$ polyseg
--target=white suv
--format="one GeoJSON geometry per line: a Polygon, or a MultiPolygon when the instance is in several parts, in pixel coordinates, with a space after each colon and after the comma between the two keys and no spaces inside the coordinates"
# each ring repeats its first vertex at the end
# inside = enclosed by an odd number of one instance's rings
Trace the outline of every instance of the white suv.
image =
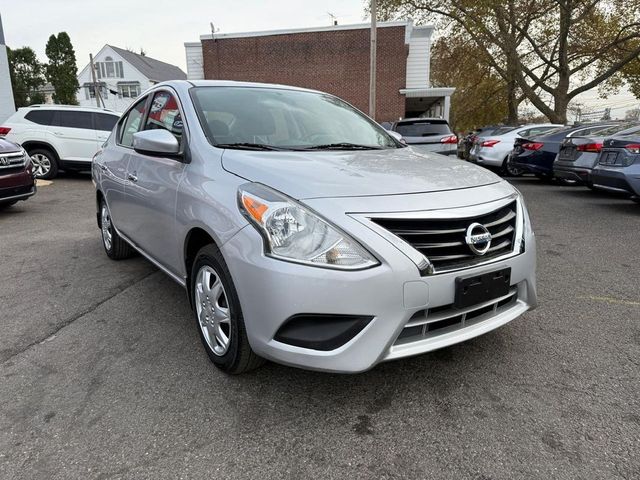
{"type": "Polygon", "coordinates": [[[34,165],[34,170],[37,178],[50,179],[57,175],[58,169],[71,170],[90,170],[92,158],[109,136],[111,131],[119,118],[119,114],[103,108],[59,105],[35,105],[21,108],[0,126],[0,137],[19,144],[30,154],[34,165]]]}

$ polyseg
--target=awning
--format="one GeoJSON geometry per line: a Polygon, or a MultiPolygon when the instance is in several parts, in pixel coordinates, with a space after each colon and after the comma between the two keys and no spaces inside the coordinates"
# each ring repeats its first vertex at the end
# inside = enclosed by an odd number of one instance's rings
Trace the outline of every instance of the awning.
{"type": "Polygon", "coordinates": [[[454,93],[455,89],[454,87],[436,87],[428,88],[414,88],[400,89],[400,93],[408,98],[425,97],[449,97],[454,93]]]}

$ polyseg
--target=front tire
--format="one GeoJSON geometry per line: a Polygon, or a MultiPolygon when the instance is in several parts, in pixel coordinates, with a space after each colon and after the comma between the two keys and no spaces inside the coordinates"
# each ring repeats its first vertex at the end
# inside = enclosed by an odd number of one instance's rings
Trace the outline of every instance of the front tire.
{"type": "Polygon", "coordinates": [[[264,359],[256,355],[251,348],[248,339],[239,299],[228,268],[219,250],[213,245],[207,245],[199,251],[192,266],[190,291],[194,309],[195,318],[202,343],[212,363],[225,372],[231,374],[240,374],[257,368],[264,363],[264,359]]]}
{"type": "Polygon", "coordinates": [[[114,260],[119,260],[129,258],[134,255],[135,251],[127,242],[120,237],[113,226],[109,210],[104,199],[100,200],[100,227],[103,246],[108,257],[114,260]]]}
{"type": "Polygon", "coordinates": [[[33,168],[36,178],[48,180],[56,177],[58,173],[58,165],[56,157],[50,150],[44,149],[35,149],[27,151],[30,157],[33,165],[33,168]]]}

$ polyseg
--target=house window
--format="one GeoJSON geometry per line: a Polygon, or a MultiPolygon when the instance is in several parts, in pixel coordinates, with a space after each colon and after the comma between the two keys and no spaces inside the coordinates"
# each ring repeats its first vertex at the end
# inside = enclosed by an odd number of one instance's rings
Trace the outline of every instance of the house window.
{"type": "Polygon", "coordinates": [[[119,95],[123,98],[136,98],[140,93],[140,88],[139,84],[119,84],[118,87],[119,95]]]}
{"type": "Polygon", "coordinates": [[[106,57],[105,60],[105,69],[106,77],[111,78],[115,77],[115,63],[112,58],[113,57],[106,57]]]}
{"type": "Polygon", "coordinates": [[[119,61],[114,61],[112,57],[107,56],[103,62],[96,62],[95,65],[96,71],[98,78],[123,78],[123,62],[119,61]]]}
{"type": "MultiPolygon", "coordinates": [[[[95,99],[96,96],[95,87],[93,84],[85,84],[85,95],[86,99],[95,99]]],[[[101,85],[99,86],[100,90],[100,94],[103,100],[108,98],[108,90],[105,85],[101,85]]]]}

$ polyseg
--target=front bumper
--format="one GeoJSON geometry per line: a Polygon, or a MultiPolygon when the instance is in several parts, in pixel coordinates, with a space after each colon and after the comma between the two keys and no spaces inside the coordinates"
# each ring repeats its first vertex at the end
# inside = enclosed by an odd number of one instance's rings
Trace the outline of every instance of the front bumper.
{"type": "Polygon", "coordinates": [[[595,187],[617,192],[631,194],[629,195],[640,196],[640,164],[633,164],[628,167],[604,166],[600,165],[592,171],[591,180],[595,187]]]}
{"type": "Polygon", "coordinates": [[[35,180],[30,168],[26,168],[18,171],[17,172],[7,173],[0,175],[0,203],[7,203],[26,199],[35,194],[36,190],[35,180]]]}
{"type": "Polygon", "coordinates": [[[458,343],[490,331],[516,318],[537,304],[535,280],[536,251],[535,238],[530,230],[525,231],[525,252],[514,257],[465,270],[422,277],[414,262],[384,238],[368,239],[367,244],[382,260],[380,266],[360,271],[341,271],[307,266],[275,260],[263,254],[262,238],[252,226],[247,226],[223,245],[222,251],[236,285],[251,346],[257,354],[279,363],[316,370],[350,373],[365,371],[383,361],[420,354],[458,343]],[[494,271],[511,266],[511,284],[516,296],[511,304],[478,317],[472,322],[442,329],[440,333],[409,342],[399,338],[409,322],[428,308],[442,307],[453,303],[456,278],[494,271]],[[333,350],[325,351],[303,348],[280,342],[273,339],[286,320],[300,314],[344,315],[371,317],[371,321],[349,341],[333,350]]]}

